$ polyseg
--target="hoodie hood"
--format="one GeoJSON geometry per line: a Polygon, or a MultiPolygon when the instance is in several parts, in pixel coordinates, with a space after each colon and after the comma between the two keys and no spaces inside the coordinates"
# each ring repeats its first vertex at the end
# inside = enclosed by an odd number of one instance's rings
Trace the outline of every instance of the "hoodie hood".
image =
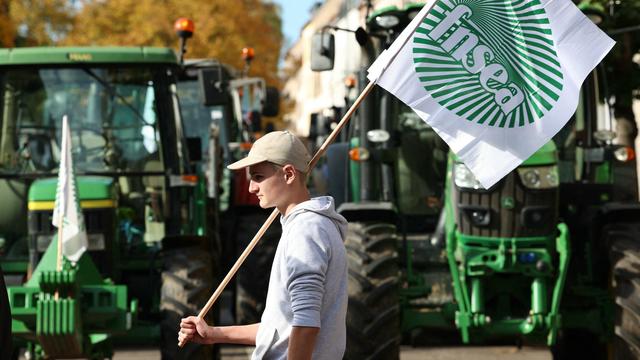
{"type": "Polygon", "coordinates": [[[347,220],[335,211],[334,200],[331,196],[323,196],[310,199],[297,205],[292,209],[291,213],[286,216],[282,216],[280,220],[283,228],[293,220],[299,214],[310,211],[326,217],[330,219],[335,223],[339,230],[342,238],[345,239],[347,232],[347,220]]]}

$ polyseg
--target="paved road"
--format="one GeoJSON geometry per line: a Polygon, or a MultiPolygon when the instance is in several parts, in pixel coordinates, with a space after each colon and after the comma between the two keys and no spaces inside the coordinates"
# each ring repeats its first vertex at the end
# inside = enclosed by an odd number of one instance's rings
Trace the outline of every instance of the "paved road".
{"type": "MultiPolygon", "coordinates": [[[[551,360],[551,355],[547,349],[533,348],[501,347],[443,347],[419,348],[403,347],[401,351],[401,360],[422,360],[426,359],[433,360],[551,360]]],[[[113,360],[156,360],[160,359],[160,353],[156,350],[127,350],[125,351],[117,351],[113,360]]],[[[247,360],[250,358],[251,348],[235,347],[225,347],[223,350],[223,356],[222,360],[247,360]]]]}

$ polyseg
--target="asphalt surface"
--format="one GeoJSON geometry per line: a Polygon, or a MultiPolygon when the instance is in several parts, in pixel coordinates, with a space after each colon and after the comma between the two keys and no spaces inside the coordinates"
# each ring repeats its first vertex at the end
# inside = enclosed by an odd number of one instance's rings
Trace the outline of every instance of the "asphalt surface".
{"type": "MultiPolygon", "coordinates": [[[[548,350],[544,348],[536,348],[524,347],[520,349],[512,346],[493,346],[489,347],[424,347],[418,348],[406,347],[402,347],[400,356],[401,360],[491,360],[550,360],[551,356],[548,350]]],[[[160,354],[158,350],[140,349],[142,350],[127,350],[117,351],[113,360],[160,360],[160,354]]],[[[246,360],[250,359],[251,351],[250,347],[230,347],[223,347],[222,354],[222,360],[246,360]]]]}

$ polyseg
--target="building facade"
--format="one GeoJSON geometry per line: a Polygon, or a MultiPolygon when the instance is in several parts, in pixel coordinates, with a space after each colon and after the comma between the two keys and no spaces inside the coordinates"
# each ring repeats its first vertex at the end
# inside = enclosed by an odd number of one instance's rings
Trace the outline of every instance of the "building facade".
{"type": "Polygon", "coordinates": [[[361,49],[357,42],[353,31],[360,27],[364,27],[367,14],[384,7],[393,5],[402,7],[409,3],[415,3],[420,1],[386,0],[371,1],[349,0],[327,0],[313,13],[311,18],[301,31],[300,36],[285,56],[285,72],[289,74],[285,82],[283,94],[293,105],[285,117],[289,128],[301,136],[313,136],[319,129],[343,113],[348,102],[358,95],[355,89],[349,90],[345,84],[345,79],[350,76],[355,76],[361,67],[361,49]],[[335,37],[335,47],[334,70],[325,72],[313,72],[310,67],[310,57],[312,36],[323,30],[332,32],[335,37]],[[346,30],[336,30],[327,27],[335,27],[346,30]]]}

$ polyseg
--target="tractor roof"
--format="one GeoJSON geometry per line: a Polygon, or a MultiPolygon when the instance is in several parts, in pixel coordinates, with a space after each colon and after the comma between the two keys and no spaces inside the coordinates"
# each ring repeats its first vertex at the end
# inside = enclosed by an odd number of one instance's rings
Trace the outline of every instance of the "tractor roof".
{"type": "Polygon", "coordinates": [[[236,69],[230,65],[222,63],[215,59],[201,58],[203,59],[185,59],[184,65],[190,75],[192,75],[194,70],[210,68],[221,69],[227,79],[236,78],[240,77],[240,72],[236,69]]]}
{"type": "Polygon", "coordinates": [[[7,65],[27,65],[46,64],[67,65],[85,63],[99,63],[103,64],[107,63],[154,63],[177,64],[177,57],[172,49],[152,47],[27,47],[23,48],[0,49],[0,66],[7,65]]]}

